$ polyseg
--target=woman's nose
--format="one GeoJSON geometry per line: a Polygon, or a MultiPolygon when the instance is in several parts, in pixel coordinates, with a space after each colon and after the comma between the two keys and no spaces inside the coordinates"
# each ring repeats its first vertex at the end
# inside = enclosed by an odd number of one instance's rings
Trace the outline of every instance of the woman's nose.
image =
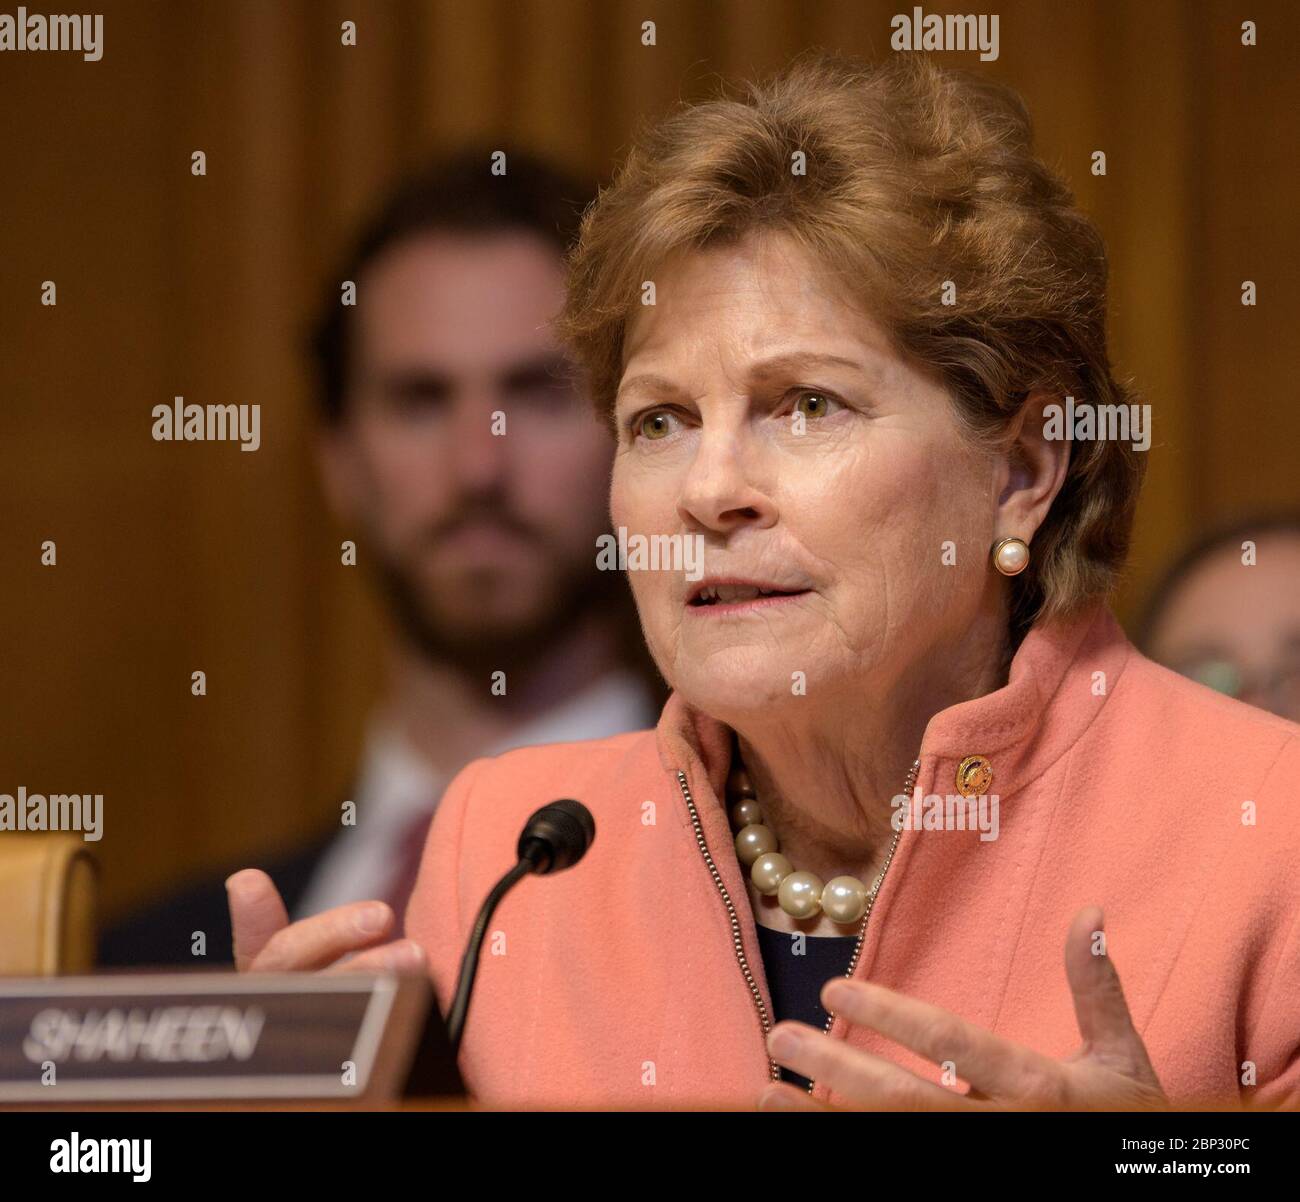
{"type": "Polygon", "coordinates": [[[681,490],[678,506],[679,512],[687,525],[723,532],[748,523],[770,525],[776,520],[776,508],[768,492],[754,478],[755,465],[752,452],[733,436],[720,434],[711,437],[706,434],[701,437],[681,490]]]}

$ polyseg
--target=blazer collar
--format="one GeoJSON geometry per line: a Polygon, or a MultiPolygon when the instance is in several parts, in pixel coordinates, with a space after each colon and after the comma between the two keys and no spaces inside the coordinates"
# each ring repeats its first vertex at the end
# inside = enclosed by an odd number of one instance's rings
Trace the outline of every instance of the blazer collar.
{"type": "MultiPolygon", "coordinates": [[[[1014,655],[1007,684],[996,691],[938,712],[928,722],[922,743],[917,786],[925,792],[955,793],[958,765],[969,756],[983,756],[993,775],[984,791],[1005,797],[1029,785],[1070,749],[1099,714],[1134,650],[1108,608],[1100,603],[1077,618],[1033,625],[1014,655]]],[[[732,733],[729,727],[692,707],[675,690],[669,697],[656,728],[659,758],[666,771],[683,770],[697,792],[705,780],[715,799],[722,798],[731,757],[732,733]]]]}

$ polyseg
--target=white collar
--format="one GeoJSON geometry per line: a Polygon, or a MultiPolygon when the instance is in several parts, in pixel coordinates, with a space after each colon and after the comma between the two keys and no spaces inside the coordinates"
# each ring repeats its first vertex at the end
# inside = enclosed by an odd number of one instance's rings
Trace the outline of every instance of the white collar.
{"type": "MultiPolygon", "coordinates": [[[[494,756],[518,747],[601,738],[653,726],[656,716],[651,697],[644,683],[630,670],[616,668],[565,701],[546,710],[482,750],[482,756],[494,756]]],[[[442,778],[394,725],[376,713],[367,726],[358,776],[357,795],[371,815],[396,824],[436,806],[449,781],[442,778]]]]}

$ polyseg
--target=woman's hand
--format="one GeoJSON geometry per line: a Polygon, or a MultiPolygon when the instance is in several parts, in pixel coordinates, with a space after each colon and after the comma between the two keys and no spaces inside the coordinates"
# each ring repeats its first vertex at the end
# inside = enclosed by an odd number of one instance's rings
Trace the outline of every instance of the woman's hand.
{"type": "Polygon", "coordinates": [[[226,882],[230,910],[236,967],[240,971],[292,972],[297,971],[384,971],[415,973],[425,970],[425,956],[421,946],[408,938],[381,944],[396,922],[391,907],[379,901],[358,902],[336,907],[291,924],[281,897],[269,876],[260,870],[248,869],[233,874],[226,882]]]}
{"type": "MultiPolygon", "coordinates": [[[[871,1109],[1127,1108],[1150,1109],[1168,1105],[1143,1043],[1133,1025],[1115,968],[1107,955],[1092,953],[1093,933],[1103,930],[1103,912],[1095,906],[1079,911],[1070,928],[1065,947],[1066,970],[1083,1045],[1070,1059],[1060,1062],[994,1034],[940,1008],[878,986],[839,978],[827,983],[822,993],[823,1006],[850,1021],[869,1027],[936,1064],[952,1066],[952,1074],[970,1084],[969,1095],[923,1079],[898,1065],[797,1022],[779,1022],[769,1034],[769,1052],[778,1062],[818,1083],[826,1083],[853,1107],[871,1109]]],[[[769,1087],[759,1100],[762,1109],[828,1109],[801,1090],[785,1083],[769,1087]]]]}

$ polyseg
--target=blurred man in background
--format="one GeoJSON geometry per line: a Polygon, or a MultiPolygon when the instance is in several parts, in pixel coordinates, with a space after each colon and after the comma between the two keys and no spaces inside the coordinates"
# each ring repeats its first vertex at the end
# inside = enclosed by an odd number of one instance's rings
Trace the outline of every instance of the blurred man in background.
{"type": "Polygon", "coordinates": [[[1184,553],[1154,592],[1138,633],[1138,643],[1148,656],[1189,677],[1247,703],[1300,723],[1300,514],[1244,521],[1199,541],[1184,553]]]}
{"type": "MultiPolygon", "coordinates": [[[[319,461],[326,494],[363,567],[371,569],[389,616],[385,691],[370,720],[354,788],[355,822],[266,867],[294,920],[349,901],[380,897],[402,916],[431,818],[446,784],[467,761],[516,746],[601,737],[652,725],[663,698],[636,636],[629,592],[618,573],[596,571],[596,538],[607,529],[607,489],[614,444],[560,350],[549,324],[564,300],[563,259],[590,194],[540,161],[512,152],[503,175],[493,173],[488,151],[470,151],[433,164],[398,190],[362,234],[344,271],[332,285],[312,344],[320,371],[319,461]],[[356,282],[356,306],[340,304],[340,281],[356,282]]],[[[130,917],[100,940],[103,965],[193,963],[192,932],[207,932],[209,963],[231,960],[224,873],[130,917]]]]}

